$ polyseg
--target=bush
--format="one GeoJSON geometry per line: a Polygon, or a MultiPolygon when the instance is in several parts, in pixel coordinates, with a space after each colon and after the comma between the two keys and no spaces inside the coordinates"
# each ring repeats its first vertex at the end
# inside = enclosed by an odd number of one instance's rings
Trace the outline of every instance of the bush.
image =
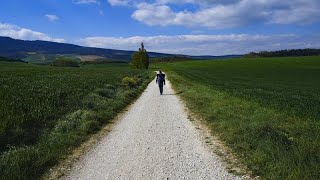
{"type": "Polygon", "coordinates": [[[138,79],[135,77],[126,77],[122,79],[122,85],[125,86],[129,88],[133,88],[137,86],[138,84],[138,79]]]}

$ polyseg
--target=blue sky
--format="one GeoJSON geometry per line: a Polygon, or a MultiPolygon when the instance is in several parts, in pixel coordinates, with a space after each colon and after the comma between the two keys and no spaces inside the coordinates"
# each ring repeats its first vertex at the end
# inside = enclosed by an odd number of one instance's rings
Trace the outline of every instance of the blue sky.
{"type": "Polygon", "coordinates": [[[147,50],[168,53],[199,55],[212,55],[241,54],[254,51],[288,49],[297,48],[320,48],[320,0],[286,0],[282,1],[274,0],[142,0],[19,0],[2,0],[0,8],[0,36],[7,36],[18,39],[33,40],[39,39],[44,40],[77,44],[85,46],[132,50],[136,50],[143,40],[147,50]]]}

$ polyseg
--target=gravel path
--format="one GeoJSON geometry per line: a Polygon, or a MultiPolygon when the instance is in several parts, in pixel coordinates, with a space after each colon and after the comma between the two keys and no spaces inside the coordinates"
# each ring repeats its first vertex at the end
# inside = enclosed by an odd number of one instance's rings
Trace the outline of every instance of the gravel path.
{"type": "Polygon", "coordinates": [[[205,145],[201,140],[196,129],[187,117],[187,115],[182,104],[174,93],[168,81],[164,89],[164,95],[160,96],[158,88],[154,80],[149,85],[146,90],[142,95],[130,108],[126,113],[114,127],[112,131],[105,137],[91,150],[75,164],[69,175],[62,179],[140,179],[207,179],[241,179],[228,173],[222,163],[219,157],[213,154],[205,145]]]}

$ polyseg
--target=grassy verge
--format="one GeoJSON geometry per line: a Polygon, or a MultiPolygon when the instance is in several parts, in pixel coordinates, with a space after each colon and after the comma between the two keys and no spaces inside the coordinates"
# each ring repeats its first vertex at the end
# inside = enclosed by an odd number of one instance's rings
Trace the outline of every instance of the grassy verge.
{"type": "Polygon", "coordinates": [[[125,65],[112,65],[94,66],[78,68],[64,68],[42,67],[31,65],[16,63],[5,63],[1,65],[1,79],[2,85],[0,89],[1,97],[4,97],[1,107],[1,134],[0,179],[38,179],[43,172],[63,158],[75,147],[82,143],[91,134],[98,130],[106,123],[135,99],[137,98],[151,80],[150,73],[141,71],[131,70],[125,65]],[[121,80],[125,77],[130,80],[130,83],[121,80]]]}
{"type": "Polygon", "coordinates": [[[184,93],[180,94],[192,111],[202,116],[214,133],[227,143],[247,166],[264,179],[319,179],[320,175],[320,120],[319,112],[320,106],[320,87],[318,81],[320,77],[320,57],[304,57],[302,58],[269,58],[245,59],[222,61],[186,62],[157,65],[168,72],[168,76],[176,90],[184,93]]]}

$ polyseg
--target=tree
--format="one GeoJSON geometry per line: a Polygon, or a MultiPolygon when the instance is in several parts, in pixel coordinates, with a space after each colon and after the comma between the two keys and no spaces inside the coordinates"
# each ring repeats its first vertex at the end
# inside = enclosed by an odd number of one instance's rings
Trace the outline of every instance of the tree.
{"type": "Polygon", "coordinates": [[[148,53],[144,47],[143,41],[141,44],[141,48],[140,46],[139,51],[135,52],[132,57],[132,61],[130,63],[132,67],[139,69],[148,69],[149,67],[149,57],[148,53]]]}

